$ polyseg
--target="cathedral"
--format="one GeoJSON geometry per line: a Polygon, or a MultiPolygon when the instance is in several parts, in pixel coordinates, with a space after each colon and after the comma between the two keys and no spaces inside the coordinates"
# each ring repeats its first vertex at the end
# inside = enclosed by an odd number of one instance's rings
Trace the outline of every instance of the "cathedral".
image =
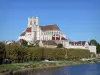
{"type": "Polygon", "coordinates": [[[57,44],[63,44],[64,49],[65,48],[84,49],[90,50],[90,52],[92,52],[96,53],[96,46],[93,46],[90,42],[86,41],[71,41],[67,39],[66,40],[66,35],[62,32],[56,24],[47,25],[43,26],[39,24],[38,17],[34,17],[30,18],[29,16],[28,21],[28,25],[27,27],[21,34],[18,38],[18,43],[21,44],[22,40],[26,40],[28,43],[28,45],[32,45],[30,44],[37,45],[37,43],[40,47],[44,47],[55,48],[57,47],[57,44]]]}
{"type": "Polygon", "coordinates": [[[28,21],[28,26],[25,30],[24,32],[21,32],[23,33],[19,36],[18,40],[24,39],[25,40],[29,43],[27,44],[34,44],[38,41],[44,42],[48,42],[49,45],[49,42],[55,42],[56,40],[56,43],[59,43],[65,40],[66,40],[66,36],[59,28],[56,24],[47,25],[43,26],[40,25],[38,21],[38,17],[34,17],[30,18],[29,16],[28,21]]]}

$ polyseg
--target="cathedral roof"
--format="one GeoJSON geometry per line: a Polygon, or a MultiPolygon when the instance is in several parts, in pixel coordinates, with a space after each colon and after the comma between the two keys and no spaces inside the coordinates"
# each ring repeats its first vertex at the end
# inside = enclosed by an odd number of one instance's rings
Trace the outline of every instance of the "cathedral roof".
{"type": "Polygon", "coordinates": [[[32,27],[28,27],[25,32],[31,32],[32,31],[32,27]]]}
{"type": "Polygon", "coordinates": [[[24,32],[19,36],[23,36],[27,33],[24,32]]]}
{"type": "Polygon", "coordinates": [[[48,30],[60,30],[58,26],[55,24],[51,24],[53,25],[41,26],[40,25],[41,30],[45,31],[48,30]]]}
{"type": "Polygon", "coordinates": [[[27,33],[25,32],[31,32],[32,31],[32,27],[27,27],[26,30],[19,36],[23,36],[27,33]]]}

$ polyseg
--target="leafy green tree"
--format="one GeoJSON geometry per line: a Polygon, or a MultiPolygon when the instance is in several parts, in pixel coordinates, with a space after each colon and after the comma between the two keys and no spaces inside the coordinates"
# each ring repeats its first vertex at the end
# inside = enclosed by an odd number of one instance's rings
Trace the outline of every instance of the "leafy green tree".
{"type": "Polygon", "coordinates": [[[96,46],[97,53],[100,53],[100,45],[97,41],[93,39],[93,40],[90,41],[90,43],[96,46]]]}
{"type": "Polygon", "coordinates": [[[97,47],[97,53],[100,54],[100,44],[98,42],[97,47]]]}
{"type": "Polygon", "coordinates": [[[28,52],[26,51],[28,51],[25,46],[14,44],[10,44],[12,45],[7,45],[6,48],[6,57],[10,58],[13,62],[18,62],[19,63],[24,61],[26,56],[28,52]]]}
{"type": "Polygon", "coordinates": [[[15,48],[15,52],[14,50],[18,63],[19,63],[24,61],[24,57],[26,53],[25,54],[25,50],[24,47],[20,46],[16,46],[15,48]]]}
{"type": "Polygon", "coordinates": [[[97,46],[97,41],[93,39],[94,40],[90,40],[90,43],[96,46],[97,46]]]}
{"type": "Polygon", "coordinates": [[[21,45],[26,46],[28,46],[28,42],[26,40],[22,40],[21,45]]]}
{"type": "Polygon", "coordinates": [[[5,54],[5,44],[1,42],[0,43],[0,64],[3,64],[3,62],[5,54]]]}

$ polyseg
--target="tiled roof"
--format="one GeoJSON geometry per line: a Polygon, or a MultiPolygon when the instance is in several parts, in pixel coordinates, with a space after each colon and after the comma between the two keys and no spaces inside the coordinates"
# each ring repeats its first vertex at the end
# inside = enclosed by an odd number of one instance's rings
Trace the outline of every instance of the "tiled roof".
{"type": "Polygon", "coordinates": [[[40,26],[41,30],[45,31],[48,30],[60,30],[58,26],[55,24],[51,25],[43,26],[40,26]]]}
{"type": "Polygon", "coordinates": [[[23,36],[27,33],[24,32],[19,36],[23,36]]]}
{"type": "Polygon", "coordinates": [[[20,45],[21,43],[23,40],[24,39],[19,39],[18,42],[20,45]]]}
{"type": "Polygon", "coordinates": [[[28,27],[25,32],[31,32],[32,31],[32,27],[28,27]]]}

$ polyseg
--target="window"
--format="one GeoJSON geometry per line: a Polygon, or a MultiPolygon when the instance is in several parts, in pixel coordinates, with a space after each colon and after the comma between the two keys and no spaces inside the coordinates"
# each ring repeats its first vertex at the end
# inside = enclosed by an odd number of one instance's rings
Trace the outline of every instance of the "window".
{"type": "Polygon", "coordinates": [[[46,36],[46,31],[45,34],[46,36]]]}
{"type": "Polygon", "coordinates": [[[34,21],[35,26],[36,25],[36,21],[34,21]]]}
{"type": "Polygon", "coordinates": [[[50,34],[49,30],[47,34],[49,35],[50,34]]]}
{"type": "Polygon", "coordinates": [[[53,31],[52,34],[53,36],[53,31]]]}
{"type": "Polygon", "coordinates": [[[30,25],[32,25],[32,21],[30,21],[30,25]]]}
{"type": "Polygon", "coordinates": [[[45,36],[45,31],[44,34],[45,36]]]}

